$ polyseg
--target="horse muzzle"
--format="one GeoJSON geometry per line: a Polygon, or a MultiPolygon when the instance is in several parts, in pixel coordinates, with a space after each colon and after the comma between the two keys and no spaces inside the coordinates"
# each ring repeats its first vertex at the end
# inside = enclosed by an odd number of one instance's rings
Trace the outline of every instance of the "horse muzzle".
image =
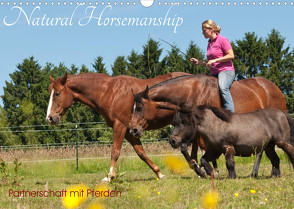
{"type": "Polygon", "coordinates": [[[60,117],[58,115],[52,116],[49,115],[46,119],[47,122],[51,125],[58,125],[60,121],[60,117]]]}
{"type": "Polygon", "coordinates": [[[139,128],[131,128],[130,130],[130,134],[134,135],[133,136],[138,138],[142,137],[143,133],[143,130],[139,128]]]}
{"type": "Polygon", "coordinates": [[[171,136],[169,140],[170,146],[171,144],[172,148],[176,149],[177,148],[181,145],[181,141],[180,143],[179,140],[176,139],[178,138],[171,136]]]}

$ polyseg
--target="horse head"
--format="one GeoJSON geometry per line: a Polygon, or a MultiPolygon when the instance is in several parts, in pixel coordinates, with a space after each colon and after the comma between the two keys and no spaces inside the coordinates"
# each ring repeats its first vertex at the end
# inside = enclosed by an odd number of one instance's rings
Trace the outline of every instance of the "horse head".
{"type": "Polygon", "coordinates": [[[196,129],[195,124],[197,123],[197,119],[194,116],[194,114],[191,108],[184,108],[176,111],[172,124],[174,127],[174,129],[170,137],[169,142],[173,148],[178,148],[181,144],[185,144],[189,145],[194,137],[195,139],[196,129]]]}
{"type": "Polygon", "coordinates": [[[136,137],[141,137],[143,133],[143,130],[147,128],[148,124],[147,121],[152,119],[155,118],[156,110],[156,103],[151,100],[150,99],[148,93],[149,95],[149,87],[147,86],[145,90],[141,92],[136,95],[134,95],[134,100],[133,113],[131,122],[131,126],[130,133],[136,137]]]}
{"type": "Polygon", "coordinates": [[[50,98],[47,110],[47,113],[46,120],[49,124],[54,125],[58,125],[61,119],[64,115],[69,107],[72,105],[73,101],[73,94],[69,88],[68,89],[66,85],[67,79],[67,73],[65,76],[55,80],[50,76],[51,82],[50,87],[49,85],[50,98]]]}
{"type": "Polygon", "coordinates": [[[145,90],[141,92],[134,96],[134,100],[133,113],[131,122],[130,127],[130,133],[136,137],[142,137],[143,132],[146,128],[151,126],[153,128],[154,124],[158,122],[169,124],[169,120],[167,119],[167,115],[173,116],[175,110],[179,108],[178,106],[170,102],[164,101],[157,101],[157,97],[161,98],[162,97],[156,94],[156,88],[150,88],[147,86],[145,90]],[[150,92],[151,90],[153,90],[151,95],[150,92]],[[169,111],[168,113],[165,111],[169,111]]]}

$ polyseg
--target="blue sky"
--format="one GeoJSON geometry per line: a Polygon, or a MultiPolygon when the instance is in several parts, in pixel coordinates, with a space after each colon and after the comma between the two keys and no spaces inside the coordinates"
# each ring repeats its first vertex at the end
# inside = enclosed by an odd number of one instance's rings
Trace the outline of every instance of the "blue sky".
{"type": "MultiPolygon", "coordinates": [[[[7,5],[6,0],[3,6],[0,1],[0,92],[2,96],[6,80],[10,81],[9,74],[16,70],[16,65],[30,56],[34,56],[41,66],[45,66],[46,62],[50,62],[56,65],[63,63],[69,67],[74,64],[80,67],[84,63],[90,70],[96,56],[103,56],[107,69],[111,72],[111,66],[117,56],[128,56],[133,49],[138,52],[142,53],[142,46],[147,43],[149,33],[154,34],[169,42],[178,46],[182,51],[186,50],[191,39],[205,52],[207,41],[202,37],[201,24],[205,19],[213,19],[222,29],[222,34],[232,41],[243,38],[246,32],[254,32],[260,37],[266,37],[272,29],[277,29],[286,40],[286,46],[294,47],[294,15],[293,11],[294,5],[289,1],[276,1],[197,1],[193,0],[187,1],[175,1],[181,5],[171,5],[171,1],[155,1],[151,7],[147,8],[142,6],[139,0],[128,1],[124,0],[118,1],[93,1],[91,6],[88,0],[85,6],[77,6],[75,0],[71,6],[70,1],[58,1],[54,0],[48,1],[48,5],[44,5],[44,1],[40,1],[42,5],[38,5],[39,1],[34,5],[29,1],[12,1],[7,5]],[[166,16],[171,21],[169,26],[162,23],[158,26],[122,26],[122,18],[154,18],[158,21],[166,16]],[[60,22],[55,26],[42,26],[41,21],[44,16],[48,18],[61,18],[65,22],[68,18],[67,26],[61,26],[60,22]],[[101,17],[105,24],[98,26],[98,20],[94,18],[88,24],[81,26],[87,22],[87,19],[93,10],[93,17],[101,17]],[[107,23],[106,19],[121,18],[119,23],[111,25],[107,23]],[[182,24],[175,28],[176,21],[182,24]],[[71,26],[69,21],[73,15],[71,26]],[[62,5],[57,5],[57,2],[61,2],[62,5]],[[25,2],[30,4],[25,6],[25,2]],[[51,2],[55,3],[52,7],[51,2]],[[64,2],[68,4],[63,6],[64,2]]],[[[161,42],[161,47],[166,51],[171,49],[167,44],[161,42]]]]}

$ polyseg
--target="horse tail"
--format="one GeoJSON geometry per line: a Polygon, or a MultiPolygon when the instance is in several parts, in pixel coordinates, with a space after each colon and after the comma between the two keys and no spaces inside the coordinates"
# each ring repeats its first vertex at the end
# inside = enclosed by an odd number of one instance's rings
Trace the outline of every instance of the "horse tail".
{"type": "Polygon", "coordinates": [[[287,113],[285,111],[286,118],[287,116],[288,123],[290,127],[290,143],[294,148],[294,121],[291,116],[287,113]]]}

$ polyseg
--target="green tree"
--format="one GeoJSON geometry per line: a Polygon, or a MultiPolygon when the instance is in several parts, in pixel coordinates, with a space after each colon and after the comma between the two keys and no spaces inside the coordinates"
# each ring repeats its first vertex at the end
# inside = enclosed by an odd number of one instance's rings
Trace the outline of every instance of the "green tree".
{"type": "Polygon", "coordinates": [[[285,48],[284,46],[285,42],[285,38],[281,36],[279,32],[273,29],[266,39],[265,40],[267,51],[266,49],[267,63],[267,68],[264,69],[258,74],[272,81],[285,93],[284,81],[286,76],[288,76],[288,72],[284,69],[286,69],[286,64],[288,64],[286,58],[289,57],[289,52],[290,48],[289,46],[285,48]]]}
{"type": "Polygon", "coordinates": [[[293,112],[293,80],[294,82],[293,75],[293,52],[294,51],[290,52],[290,46],[285,46],[285,37],[281,36],[282,35],[278,32],[274,28],[265,40],[267,49],[267,56],[268,64],[267,62],[268,69],[264,69],[260,74],[262,76],[274,82],[281,90],[286,96],[287,104],[289,110],[293,112]]]}
{"type": "Polygon", "coordinates": [[[108,74],[106,68],[105,69],[105,64],[103,62],[103,57],[99,56],[94,60],[94,64],[92,64],[93,67],[97,73],[101,73],[108,74]]]}
{"type": "Polygon", "coordinates": [[[237,77],[240,79],[255,77],[255,76],[263,71],[267,68],[266,66],[267,58],[266,51],[267,51],[265,42],[264,42],[262,38],[258,38],[256,34],[254,32],[252,33],[245,33],[245,37],[241,40],[236,40],[236,44],[235,42],[232,43],[233,51],[234,49],[235,58],[233,61],[236,72],[237,77]]]}
{"type": "Polygon", "coordinates": [[[141,68],[141,74],[143,78],[151,78],[160,75],[161,69],[163,67],[159,59],[162,53],[163,49],[158,48],[160,47],[159,42],[157,42],[152,39],[150,39],[147,44],[143,46],[142,64],[143,68],[142,70],[141,68]]]}
{"type": "Polygon", "coordinates": [[[184,61],[185,67],[185,72],[193,74],[205,73],[209,74],[210,70],[209,68],[204,66],[198,65],[192,65],[190,61],[190,58],[193,57],[199,60],[205,61],[205,56],[201,49],[192,41],[189,44],[188,48],[186,52],[187,57],[185,57],[185,63],[184,61]]]}
{"type": "Polygon", "coordinates": [[[9,123],[7,119],[7,112],[0,106],[0,142],[0,146],[6,146],[17,145],[21,144],[21,142],[18,138],[18,137],[14,135],[8,127],[9,127],[9,123]]]}
{"type": "Polygon", "coordinates": [[[119,56],[115,59],[114,64],[112,67],[113,76],[120,75],[130,75],[133,74],[129,71],[128,70],[127,65],[127,61],[126,61],[124,56],[119,56]]]}
{"type": "Polygon", "coordinates": [[[143,78],[143,75],[141,75],[141,71],[142,72],[145,70],[143,66],[143,57],[133,50],[132,50],[130,55],[127,58],[127,68],[130,73],[130,75],[139,78],[143,78]]]}
{"type": "Polygon", "coordinates": [[[169,51],[167,55],[161,62],[162,64],[163,62],[165,67],[161,70],[160,74],[164,74],[172,72],[185,72],[185,68],[184,59],[182,55],[177,48],[172,48],[171,51],[169,51]]]}
{"type": "MultiPolygon", "coordinates": [[[[25,126],[30,124],[33,125],[38,123],[40,115],[43,111],[37,105],[40,100],[42,92],[42,80],[45,79],[40,66],[35,60],[33,56],[29,58],[24,60],[23,63],[17,65],[17,69],[14,73],[10,74],[11,82],[6,82],[6,87],[4,87],[4,94],[2,97],[6,113],[9,126],[25,126]]],[[[38,137],[28,137],[28,134],[24,132],[20,132],[18,135],[23,144],[34,143],[38,143],[39,141],[38,137]]]]}

